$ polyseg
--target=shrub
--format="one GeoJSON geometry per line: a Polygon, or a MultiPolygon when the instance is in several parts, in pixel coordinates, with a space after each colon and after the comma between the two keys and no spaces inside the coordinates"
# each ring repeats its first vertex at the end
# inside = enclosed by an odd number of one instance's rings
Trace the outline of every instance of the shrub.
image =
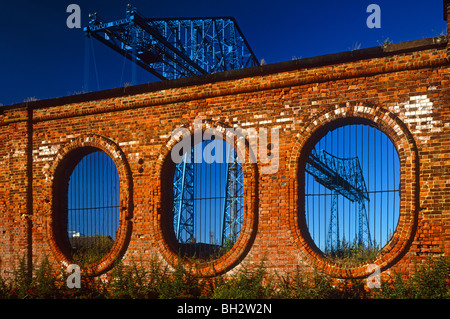
{"type": "Polygon", "coordinates": [[[353,280],[337,280],[315,270],[307,272],[299,268],[294,274],[283,276],[269,274],[263,261],[255,267],[243,266],[235,273],[229,277],[222,275],[209,280],[203,280],[193,275],[191,269],[187,269],[182,261],[173,269],[162,265],[156,258],[152,259],[149,265],[138,264],[134,262],[130,265],[117,264],[109,274],[107,283],[99,278],[81,277],[81,288],[69,289],[66,284],[67,275],[64,270],[56,274],[46,257],[30,271],[24,258],[20,260],[16,269],[10,279],[0,278],[0,298],[33,298],[37,299],[74,298],[84,299],[115,298],[125,299],[134,298],[144,299],[153,298],[169,299],[178,298],[250,299],[261,299],[276,298],[293,299],[382,298],[409,299],[420,298],[433,299],[450,298],[450,258],[441,256],[417,265],[415,273],[408,279],[395,271],[388,280],[382,280],[380,289],[365,290],[365,279],[353,280]]]}
{"type": "Polygon", "coordinates": [[[203,284],[197,277],[193,276],[191,272],[185,268],[181,260],[172,272],[168,267],[162,267],[160,263],[156,259],[152,259],[150,263],[149,267],[139,266],[133,261],[131,265],[127,266],[119,263],[115,266],[111,274],[110,283],[107,295],[108,298],[132,299],[141,298],[152,299],[157,298],[166,299],[189,298],[196,298],[201,297],[203,284]]]}
{"type": "Polygon", "coordinates": [[[281,277],[279,279],[280,284],[277,296],[278,298],[301,299],[361,299],[367,297],[363,280],[336,280],[325,274],[319,272],[315,269],[311,272],[305,272],[298,268],[294,275],[281,277]]]}
{"type": "Polygon", "coordinates": [[[430,258],[425,262],[417,266],[414,275],[408,280],[404,279],[401,273],[397,272],[390,276],[390,278],[381,282],[381,289],[377,290],[373,294],[375,298],[414,299],[450,299],[450,257],[446,256],[440,256],[437,258],[430,258]]]}
{"type": "Polygon", "coordinates": [[[143,267],[137,267],[135,263],[130,266],[125,266],[120,263],[114,267],[111,275],[109,288],[108,291],[108,297],[113,298],[128,299],[145,298],[149,297],[148,292],[146,281],[147,273],[143,267]]]}
{"type": "Polygon", "coordinates": [[[268,275],[263,261],[257,268],[252,270],[245,267],[241,268],[237,273],[230,278],[220,277],[216,278],[212,298],[217,299],[262,299],[271,298],[274,294],[275,290],[273,285],[271,283],[273,278],[268,275]]]}
{"type": "Polygon", "coordinates": [[[173,272],[168,272],[166,267],[161,274],[159,282],[158,281],[156,290],[157,290],[159,298],[164,299],[189,298],[197,298],[201,297],[202,293],[202,287],[203,285],[199,278],[194,276],[190,270],[185,268],[181,259],[173,272]]]}

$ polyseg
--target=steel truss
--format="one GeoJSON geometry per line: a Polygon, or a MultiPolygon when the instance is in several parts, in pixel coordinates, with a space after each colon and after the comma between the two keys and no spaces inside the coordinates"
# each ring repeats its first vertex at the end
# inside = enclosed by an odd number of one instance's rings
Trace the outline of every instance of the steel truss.
{"type": "Polygon", "coordinates": [[[191,153],[184,153],[183,161],[176,165],[173,191],[174,189],[174,203],[173,207],[174,217],[174,224],[175,234],[178,242],[183,243],[192,242],[195,237],[194,230],[194,223],[195,219],[194,214],[194,153],[192,148],[191,153]]]}
{"type": "Polygon", "coordinates": [[[348,158],[340,158],[332,155],[323,150],[319,150],[313,149],[306,164],[306,171],[314,177],[316,181],[332,191],[332,204],[327,236],[325,252],[329,253],[340,249],[339,224],[337,201],[339,195],[343,196],[350,201],[358,203],[358,229],[357,240],[358,246],[363,246],[372,247],[372,242],[370,232],[368,219],[365,202],[369,201],[368,193],[360,165],[358,157],[348,158]]]}
{"type": "MultiPolygon", "coordinates": [[[[175,235],[179,243],[191,243],[195,242],[195,207],[194,202],[196,199],[194,195],[195,179],[194,147],[190,153],[186,153],[183,158],[183,161],[176,165],[173,190],[174,192],[174,207],[173,205],[175,235]]],[[[237,239],[241,230],[243,221],[243,171],[234,147],[229,154],[229,159],[226,164],[226,181],[223,200],[223,207],[221,213],[221,229],[220,246],[232,245],[237,239]]]]}
{"type": "Polygon", "coordinates": [[[238,161],[237,151],[233,147],[231,155],[231,161],[228,161],[227,166],[227,179],[225,193],[225,197],[223,213],[222,231],[221,242],[221,246],[236,242],[243,222],[243,173],[241,165],[238,161]]]}
{"type": "Polygon", "coordinates": [[[160,79],[174,79],[254,66],[258,65],[257,59],[233,17],[167,19],[143,18],[132,5],[127,5],[126,18],[110,22],[103,21],[95,14],[90,15],[89,25],[84,29],[86,36],[95,38],[122,55],[160,79]]]}

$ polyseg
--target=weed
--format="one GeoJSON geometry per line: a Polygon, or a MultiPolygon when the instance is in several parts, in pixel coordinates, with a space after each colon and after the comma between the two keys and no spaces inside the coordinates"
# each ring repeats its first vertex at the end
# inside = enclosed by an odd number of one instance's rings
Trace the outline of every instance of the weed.
{"type": "Polygon", "coordinates": [[[324,255],[329,260],[338,263],[346,265],[352,265],[362,263],[367,261],[375,257],[379,253],[379,248],[376,244],[370,247],[364,245],[360,245],[356,240],[351,243],[347,242],[343,240],[339,248],[324,255]]]}
{"type": "Polygon", "coordinates": [[[262,299],[271,298],[275,292],[274,286],[272,285],[273,277],[269,276],[263,261],[256,269],[250,269],[243,266],[235,275],[228,279],[221,277],[216,278],[215,287],[212,298],[217,299],[262,299]]]}
{"type": "Polygon", "coordinates": [[[430,258],[425,262],[416,266],[416,270],[413,276],[407,280],[398,272],[394,272],[388,280],[383,280],[381,283],[381,289],[375,290],[374,297],[388,299],[386,298],[405,299],[450,299],[450,257],[446,256],[440,256],[437,258],[430,258]]]}
{"type": "Polygon", "coordinates": [[[0,298],[16,298],[53,299],[57,298],[88,299],[109,298],[132,299],[148,299],[153,298],[170,299],[179,298],[258,299],[280,298],[287,299],[344,299],[382,298],[409,299],[421,298],[432,299],[450,298],[450,257],[441,256],[416,265],[416,272],[409,278],[404,277],[401,273],[395,272],[386,280],[382,280],[380,289],[365,290],[364,279],[352,280],[337,280],[316,270],[308,271],[298,268],[295,273],[283,276],[270,274],[264,262],[252,267],[244,265],[232,276],[220,275],[208,281],[195,276],[182,260],[172,269],[162,263],[156,258],[152,258],[149,264],[134,261],[128,265],[117,263],[109,274],[106,281],[102,278],[82,277],[80,289],[69,289],[66,284],[67,274],[62,268],[60,274],[56,273],[46,257],[30,271],[24,257],[20,260],[12,277],[8,279],[0,278],[0,298]]]}

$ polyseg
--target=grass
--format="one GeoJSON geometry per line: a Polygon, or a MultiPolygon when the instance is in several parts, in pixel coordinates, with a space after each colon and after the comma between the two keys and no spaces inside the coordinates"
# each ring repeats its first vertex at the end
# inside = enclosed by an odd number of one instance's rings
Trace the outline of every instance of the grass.
{"type": "Polygon", "coordinates": [[[173,269],[163,265],[155,258],[145,268],[140,262],[134,262],[130,265],[117,264],[106,279],[82,277],[81,289],[69,289],[66,285],[67,274],[62,271],[55,274],[46,258],[33,268],[33,273],[31,277],[25,262],[21,260],[10,280],[0,278],[0,298],[5,299],[118,299],[176,299],[180,298],[209,299],[371,299],[450,299],[450,258],[441,256],[417,265],[415,273],[408,279],[399,273],[394,273],[386,280],[382,280],[380,289],[366,289],[364,279],[350,280],[336,280],[315,270],[309,273],[299,269],[291,275],[280,275],[269,272],[264,262],[252,267],[241,266],[231,277],[220,276],[207,280],[193,276],[181,263],[173,269]]]}
{"type": "Polygon", "coordinates": [[[91,264],[99,260],[109,253],[109,252],[113,246],[114,242],[110,237],[105,236],[101,236],[95,237],[71,237],[75,244],[76,242],[76,247],[72,249],[71,256],[74,264],[80,265],[82,267],[86,265],[91,264]],[[82,241],[87,239],[87,240],[91,239],[92,242],[87,241],[85,242],[82,241]]]}
{"type": "Polygon", "coordinates": [[[339,250],[332,251],[324,255],[325,258],[333,262],[345,265],[353,265],[362,263],[372,259],[372,258],[376,257],[380,249],[377,245],[371,247],[367,247],[359,244],[355,241],[351,243],[343,241],[340,246],[339,250]]]}

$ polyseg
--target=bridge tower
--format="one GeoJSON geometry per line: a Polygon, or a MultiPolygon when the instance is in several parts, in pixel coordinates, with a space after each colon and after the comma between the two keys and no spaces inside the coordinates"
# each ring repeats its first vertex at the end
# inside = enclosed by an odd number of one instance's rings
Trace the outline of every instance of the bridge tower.
{"type": "MultiPolygon", "coordinates": [[[[136,84],[136,72],[135,67],[139,66],[161,80],[169,80],[249,67],[258,65],[258,61],[234,18],[230,17],[182,18],[146,18],[139,14],[134,6],[127,5],[125,18],[109,22],[104,21],[95,14],[90,15],[89,25],[84,29],[86,37],[96,39],[133,62],[133,84],[136,84]]],[[[174,193],[174,204],[173,208],[175,233],[180,244],[195,241],[194,169],[193,147],[190,155],[186,153],[182,162],[176,165],[173,189],[174,193]]],[[[234,150],[232,159],[227,165],[225,196],[222,212],[223,219],[221,225],[220,244],[224,245],[227,240],[236,241],[242,221],[242,199],[237,195],[238,191],[242,192],[242,170],[237,160],[237,156],[234,150]]]]}
{"type": "Polygon", "coordinates": [[[369,198],[365,182],[360,165],[358,157],[348,158],[340,158],[332,155],[323,150],[319,150],[313,149],[308,159],[306,166],[306,171],[314,177],[316,181],[332,191],[332,202],[327,234],[325,252],[331,253],[339,250],[341,246],[339,233],[338,194],[359,205],[357,214],[358,228],[357,237],[356,241],[358,246],[372,247],[372,242],[370,232],[367,212],[365,203],[369,201],[369,198]]]}

